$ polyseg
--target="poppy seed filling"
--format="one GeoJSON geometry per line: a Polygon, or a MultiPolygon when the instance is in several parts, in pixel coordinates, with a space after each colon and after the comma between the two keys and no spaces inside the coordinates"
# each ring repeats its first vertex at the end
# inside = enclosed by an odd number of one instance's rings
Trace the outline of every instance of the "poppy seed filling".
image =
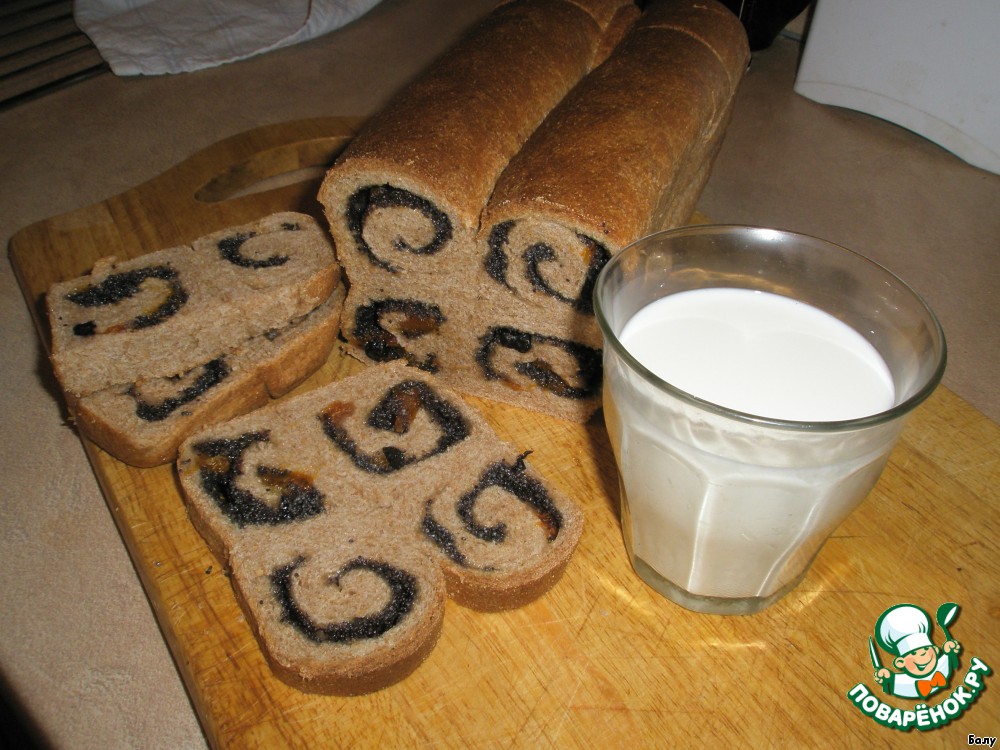
{"type": "MultiPolygon", "coordinates": [[[[483,492],[492,487],[500,488],[517,500],[525,504],[536,517],[548,541],[554,542],[562,528],[563,517],[542,484],[527,474],[523,454],[512,465],[500,460],[489,466],[474,487],[459,498],[454,507],[455,512],[467,532],[476,538],[489,543],[503,544],[507,537],[507,527],[502,521],[489,527],[480,523],[475,519],[475,507],[483,492]]],[[[422,525],[423,534],[451,560],[464,567],[470,567],[467,557],[459,548],[454,534],[434,517],[431,511],[433,500],[425,502],[425,509],[422,525]]],[[[490,571],[495,569],[487,565],[480,570],[490,571]]]]}
{"type": "Polygon", "coordinates": [[[447,451],[453,445],[469,437],[469,428],[458,409],[422,381],[405,381],[392,387],[369,413],[366,422],[369,427],[398,436],[405,436],[418,411],[423,410],[441,433],[432,448],[421,454],[411,454],[403,447],[388,444],[373,451],[362,451],[343,424],[354,410],[344,408],[343,402],[335,402],[319,414],[324,432],[331,441],[350,458],[357,467],[367,472],[377,474],[389,474],[447,451]]]}
{"type": "MultiPolygon", "coordinates": [[[[105,332],[118,332],[126,330],[136,330],[157,325],[175,314],[188,301],[188,294],[180,282],[178,272],[173,268],[164,265],[146,267],[110,274],[101,281],[66,295],[67,300],[79,306],[88,308],[114,305],[137,295],[146,281],[150,279],[159,280],[166,283],[166,293],[160,303],[125,323],[111,327],[105,332]]],[[[94,320],[73,325],[73,335],[84,337],[95,335],[100,332],[94,320]]]]}
{"type": "Polygon", "coordinates": [[[348,198],[345,214],[346,224],[354,240],[357,250],[365,255],[374,265],[396,274],[400,270],[383,258],[369,244],[364,235],[365,227],[373,212],[385,208],[405,208],[414,210],[426,217],[433,227],[432,239],[424,245],[415,246],[400,237],[395,238],[391,249],[421,255],[435,254],[452,238],[453,231],[450,219],[430,201],[407,190],[385,184],[361,187],[348,198]]]}
{"type": "Polygon", "coordinates": [[[475,358],[487,380],[498,380],[513,383],[509,376],[496,369],[495,360],[499,349],[507,349],[526,355],[531,354],[536,347],[548,346],[560,349],[571,355],[577,363],[577,373],[558,374],[549,362],[541,358],[527,359],[513,364],[514,371],[525,377],[543,389],[563,398],[584,399],[596,395],[600,390],[602,379],[601,351],[575,342],[551,336],[536,334],[505,326],[490,328],[484,336],[480,337],[480,346],[475,358]],[[572,385],[570,380],[575,380],[580,384],[572,385]]]}
{"type": "Polygon", "coordinates": [[[203,394],[223,381],[230,373],[230,369],[224,357],[219,357],[203,365],[195,381],[190,385],[182,389],[176,396],[168,397],[157,403],[148,402],[142,398],[136,385],[130,387],[127,394],[135,400],[135,415],[144,421],[153,422],[162,421],[168,418],[179,408],[193,401],[203,394]]]}
{"type": "Polygon", "coordinates": [[[329,585],[339,588],[343,576],[354,571],[365,571],[379,577],[389,588],[389,601],[379,611],[372,614],[356,616],[343,621],[330,623],[319,623],[306,612],[294,594],[293,585],[300,567],[309,561],[303,556],[288,564],[274,569],[270,575],[272,592],[282,610],[282,619],[315,643],[349,644],[355,641],[378,638],[399,624],[411,612],[419,592],[419,586],[416,577],[406,571],[381,561],[360,556],[351,560],[328,578],[329,585]]]}
{"type": "MultiPolygon", "coordinates": [[[[237,233],[224,238],[218,241],[217,246],[222,257],[232,264],[244,268],[256,269],[277,267],[283,265],[289,261],[289,256],[279,255],[274,255],[261,259],[250,258],[244,255],[242,251],[243,245],[252,238],[258,236],[256,232],[251,231],[246,233],[237,233]]],[[[285,223],[281,225],[283,231],[293,231],[299,228],[297,224],[285,223]]]]}
{"type": "Polygon", "coordinates": [[[446,319],[438,306],[412,299],[385,299],[371,302],[358,308],[355,313],[354,339],[362,346],[367,357],[379,363],[404,358],[410,365],[434,374],[439,369],[435,353],[431,353],[421,358],[407,351],[400,339],[411,340],[438,332],[446,319]],[[400,314],[404,317],[398,328],[398,336],[387,329],[383,323],[385,315],[400,314]]]}
{"type": "Polygon", "coordinates": [[[278,495],[277,503],[272,502],[238,486],[237,479],[245,474],[244,460],[247,450],[255,444],[269,442],[269,430],[245,433],[235,438],[206,440],[194,445],[200,464],[199,469],[202,488],[216,503],[222,512],[237,526],[279,525],[318,515],[324,511],[324,498],[306,475],[283,468],[261,465],[256,466],[254,473],[260,484],[278,495]]]}
{"type": "MultiPolygon", "coordinates": [[[[524,275],[533,291],[545,294],[584,314],[593,314],[592,296],[598,275],[611,256],[607,248],[601,243],[581,233],[575,234],[586,250],[582,255],[586,263],[586,270],[582,284],[575,297],[567,296],[553,287],[546,279],[543,271],[545,263],[557,261],[557,253],[549,244],[538,242],[527,247],[521,254],[524,265],[524,275]]],[[[496,224],[491,231],[487,242],[488,250],[484,263],[484,267],[489,276],[507,288],[511,288],[508,276],[510,263],[508,246],[510,232],[516,221],[510,220],[496,224]]]]}

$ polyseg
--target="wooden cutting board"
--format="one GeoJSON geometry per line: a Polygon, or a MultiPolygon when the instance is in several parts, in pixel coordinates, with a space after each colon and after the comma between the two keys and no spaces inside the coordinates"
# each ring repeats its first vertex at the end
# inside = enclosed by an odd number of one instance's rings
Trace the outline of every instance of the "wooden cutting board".
{"type": "MultiPolygon", "coordinates": [[[[1000,500],[1000,428],[942,387],[911,419],[881,481],[863,505],[833,534],[801,585],[773,608],[752,617],[722,617],[693,614],[659,597],[632,573],[621,541],[615,464],[600,417],[580,426],[470,397],[501,437],[532,451],[532,465],[585,509],[587,523],[582,541],[562,580],[540,600],[512,613],[482,614],[448,603],[442,639],[427,661],[404,682],[372,695],[348,698],[303,695],[273,677],[235,600],[228,578],[186,516],[171,466],[142,470],[126,466],[84,441],[96,473],[213,748],[431,746],[436,748],[664,746],[674,742],[718,741],[762,746],[835,744],[862,747],[916,740],[950,746],[965,745],[969,733],[996,734],[1000,712],[1000,686],[987,690],[959,717],[933,732],[900,732],[877,723],[847,696],[861,682],[891,706],[912,710],[914,702],[885,696],[875,686],[867,643],[879,614],[896,603],[911,602],[932,613],[944,601],[958,602],[962,610],[950,633],[964,645],[959,680],[974,656],[1000,667],[1000,559],[997,547],[1000,500]]],[[[143,185],[113,198],[30,226],[11,239],[9,255],[43,339],[47,339],[41,296],[51,283],[83,273],[101,256],[133,257],[279,210],[320,211],[315,195],[322,171],[358,127],[358,120],[329,118],[267,126],[220,142],[143,185]]],[[[363,369],[338,348],[305,388],[363,369]]],[[[927,701],[934,708],[945,693],[927,701]]]]}

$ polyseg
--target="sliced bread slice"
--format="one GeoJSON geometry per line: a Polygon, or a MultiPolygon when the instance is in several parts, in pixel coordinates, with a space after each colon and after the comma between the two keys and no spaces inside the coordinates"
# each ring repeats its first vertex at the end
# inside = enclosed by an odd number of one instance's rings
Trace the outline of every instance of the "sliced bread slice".
{"type": "Polygon", "coordinates": [[[88,275],[53,285],[46,298],[52,337],[51,362],[65,392],[79,397],[113,386],[146,378],[175,376],[193,369],[249,339],[283,327],[312,310],[328,298],[339,282],[340,272],[330,238],[314,218],[299,213],[278,213],[248,224],[213,233],[189,245],[163,250],[121,262],[105,258],[88,275]]]}
{"type": "Polygon", "coordinates": [[[446,596],[475,608],[493,610],[519,606],[542,594],[559,579],[580,537],[584,517],[576,505],[542,480],[527,464],[524,453],[498,439],[481,416],[429,374],[394,362],[274,404],[192,435],[180,448],[177,469],[192,521],[231,572],[234,589],[277,676],[306,691],[351,694],[379,689],[406,676],[431,652],[440,630],[446,596]]]}
{"type": "Polygon", "coordinates": [[[81,434],[121,461],[139,467],[148,467],[174,461],[179,445],[187,436],[206,425],[227,420],[257,408],[291,390],[317,370],[327,359],[337,338],[345,292],[342,284],[319,307],[285,326],[254,337],[177,376],[148,378],[103,389],[79,398],[68,397],[69,411],[81,434]]]}

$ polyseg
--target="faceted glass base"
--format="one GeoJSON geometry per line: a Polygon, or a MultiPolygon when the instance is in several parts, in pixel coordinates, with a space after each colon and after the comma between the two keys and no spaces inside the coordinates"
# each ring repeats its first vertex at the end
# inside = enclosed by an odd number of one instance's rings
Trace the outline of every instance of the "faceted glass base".
{"type": "Polygon", "coordinates": [[[633,567],[640,578],[657,592],[677,604],[692,611],[708,614],[731,615],[748,615],[757,613],[769,607],[798,585],[804,575],[805,570],[800,576],[769,596],[761,597],[729,598],[697,595],[683,589],[666,579],[654,570],[640,558],[631,555],[633,567]]]}

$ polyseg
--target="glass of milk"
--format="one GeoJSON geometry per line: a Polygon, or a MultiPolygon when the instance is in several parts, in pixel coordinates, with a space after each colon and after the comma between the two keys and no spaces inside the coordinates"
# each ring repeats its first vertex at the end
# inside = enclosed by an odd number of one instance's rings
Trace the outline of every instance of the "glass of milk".
{"type": "Polygon", "coordinates": [[[604,337],[604,413],[619,470],[623,537],[637,575],[666,597],[694,611],[748,615],[769,606],[799,583],[824,541],[873,488],[909,413],[935,390],[947,362],[944,335],[934,314],[915,292],[886,269],[851,251],[819,239],[783,231],[740,226],[697,226],[657,233],[629,245],[605,266],[596,283],[593,306],[604,337]]]}

